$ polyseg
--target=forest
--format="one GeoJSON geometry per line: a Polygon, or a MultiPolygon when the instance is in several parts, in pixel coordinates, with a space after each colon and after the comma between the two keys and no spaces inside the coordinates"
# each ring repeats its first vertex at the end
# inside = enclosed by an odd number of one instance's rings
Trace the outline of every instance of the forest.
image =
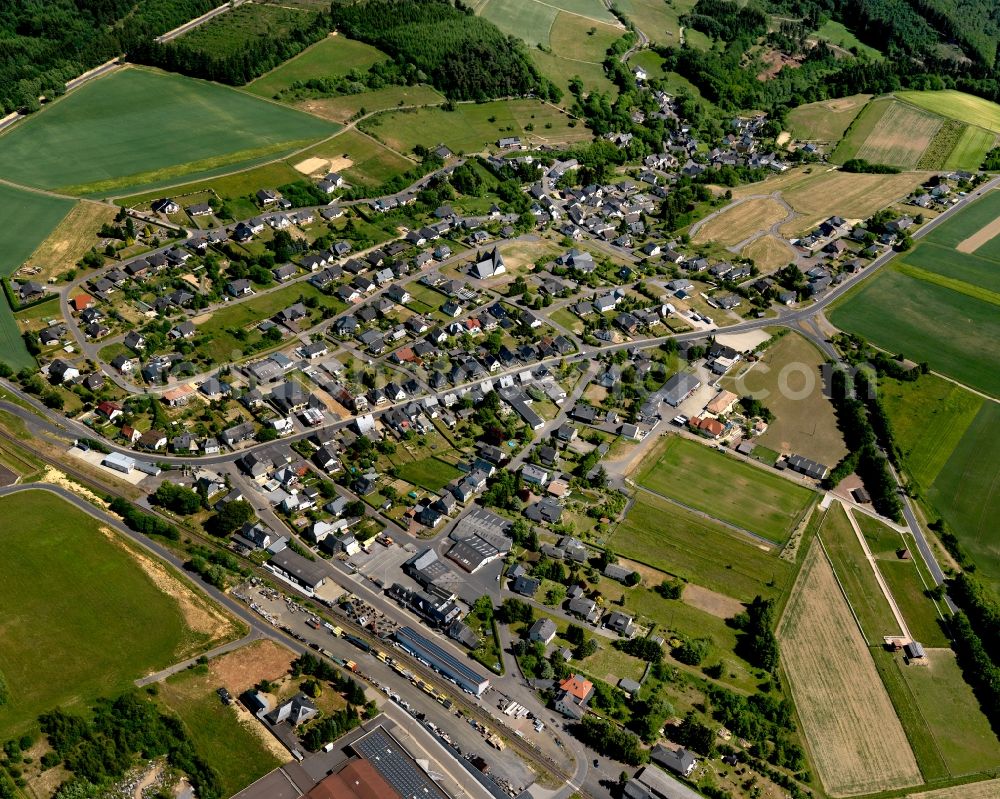
{"type": "Polygon", "coordinates": [[[96,66],[132,50],[143,41],[156,36],[206,12],[218,4],[217,0],[9,0],[0,4],[0,101],[4,114],[16,110],[33,111],[39,109],[39,96],[54,97],[63,94],[65,82],[96,66]]]}
{"type": "Polygon", "coordinates": [[[346,35],[375,46],[391,55],[400,65],[411,64],[416,70],[416,80],[429,83],[453,100],[478,100],[534,94],[558,101],[561,91],[541,76],[530,60],[523,41],[502,33],[494,24],[473,14],[471,10],[460,4],[453,5],[447,0],[370,0],[364,3],[333,3],[331,13],[335,26],[346,35]]]}

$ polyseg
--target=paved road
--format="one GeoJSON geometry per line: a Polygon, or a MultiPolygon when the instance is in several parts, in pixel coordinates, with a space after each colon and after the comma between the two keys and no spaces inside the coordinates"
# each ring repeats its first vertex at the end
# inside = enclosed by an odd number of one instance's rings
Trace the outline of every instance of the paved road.
{"type": "Polygon", "coordinates": [[[221,5],[203,15],[159,36],[154,40],[158,43],[164,43],[178,37],[209,20],[248,1],[246,0],[232,0],[221,5]]]}

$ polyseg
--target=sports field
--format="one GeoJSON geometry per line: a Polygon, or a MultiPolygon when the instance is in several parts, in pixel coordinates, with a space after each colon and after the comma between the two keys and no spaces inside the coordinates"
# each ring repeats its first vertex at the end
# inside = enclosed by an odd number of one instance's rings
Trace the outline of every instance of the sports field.
{"type": "Polygon", "coordinates": [[[432,146],[443,143],[457,153],[479,152],[496,142],[500,137],[517,136],[528,142],[552,143],[561,142],[572,143],[589,140],[592,134],[584,127],[554,108],[535,100],[511,100],[474,104],[458,104],[453,111],[445,111],[439,108],[428,108],[379,114],[361,123],[359,128],[379,139],[398,152],[408,153],[418,144],[432,146]],[[533,126],[532,132],[524,129],[529,125],[533,126]]]}
{"type": "Polygon", "coordinates": [[[812,491],[772,472],[757,468],[723,454],[709,447],[679,436],[666,436],[663,444],[651,452],[636,479],[640,485],[695,509],[763,537],[779,545],[785,542],[814,496],[812,491]]]}
{"type": "Polygon", "coordinates": [[[777,417],[756,441],[766,447],[785,454],[796,453],[831,466],[835,465],[846,453],[843,437],[838,427],[832,404],[822,393],[822,381],[819,370],[825,359],[818,349],[805,338],[790,332],[770,346],[755,365],[721,381],[724,387],[741,395],[767,393],[761,400],[777,417]]]}
{"type": "Polygon", "coordinates": [[[264,97],[274,97],[297,81],[304,81],[315,78],[328,78],[344,76],[355,69],[364,71],[374,64],[385,60],[389,57],[370,45],[338,35],[332,35],[311,46],[298,55],[247,85],[246,90],[264,97]]]}
{"type": "MultiPolygon", "coordinates": [[[[8,702],[0,707],[0,726],[8,736],[34,722],[38,714],[57,706],[78,707],[89,700],[121,690],[145,674],[164,667],[196,651],[197,637],[185,622],[185,615],[179,602],[164,592],[134,559],[121,541],[103,534],[97,522],[54,495],[40,491],[0,498],[0,517],[23,522],[5,525],[0,533],[6,554],[0,567],[0,618],[0,669],[11,694],[8,702]]],[[[178,580],[160,566],[164,578],[174,584],[178,580]]]]}
{"type": "Polygon", "coordinates": [[[120,194],[134,188],[224,167],[236,168],[266,156],[276,156],[335,133],[336,124],[216,84],[139,68],[127,68],[93,81],[57,101],[0,136],[0,172],[10,181],[77,194],[120,194]]]}
{"type": "Polygon", "coordinates": [[[645,492],[639,492],[627,515],[609,538],[609,546],[619,555],[653,567],[743,602],[748,602],[757,594],[767,597],[779,597],[790,588],[795,572],[793,565],[751,542],[745,537],[694,513],[645,492]]]}
{"type": "Polygon", "coordinates": [[[851,796],[917,785],[923,781],[910,745],[862,637],[821,547],[813,542],[777,630],[784,665],[813,762],[826,792],[834,796],[851,796]]]}
{"type": "Polygon", "coordinates": [[[769,197],[742,201],[724,209],[716,216],[701,225],[691,239],[694,244],[699,244],[714,241],[726,246],[730,246],[740,243],[759,231],[766,230],[787,217],[790,213],[783,204],[769,197]]]}
{"type": "Polygon", "coordinates": [[[788,127],[792,136],[798,139],[831,143],[839,141],[851,123],[870,100],[872,95],[860,94],[853,96],[800,105],[788,113],[788,127]]]}

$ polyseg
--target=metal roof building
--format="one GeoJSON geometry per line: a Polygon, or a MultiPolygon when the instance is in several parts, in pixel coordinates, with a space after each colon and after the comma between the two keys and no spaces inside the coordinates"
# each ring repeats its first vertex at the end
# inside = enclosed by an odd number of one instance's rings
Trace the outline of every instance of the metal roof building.
{"type": "Polygon", "coordinates": [[[326,580],[327,575],[323,566],[318,563],[309,560],[291,550],[286,548],[274,554],[272,558],[266,563],[268,567],[307,589],[312,590],[322,585],[326,580]]]}
{"type": "Polygon", "coordinates": [[[396,640],[402,647],[416,656],[425,660],[435,669],[454,681],[461,687],[477,696],[481,696],[490,686],[490,681],[469,666],[448,652],[436,643],[422,635],[407,625],[395,631],[394,635],[396,640]]]}
{"type": "Polygon", "coordinates": [[[403,798],[420,797],[420,799],[449,799],[448,795],[435,783],[426,774],[393,736],[381,726],[350,744],[350,749],[370,764],[386,783],[403,798]]]}
{"type": "Polygon", "coordinates": [[[701,382],[694,376],[687,373],[681,372],[670,377],[666,382],[661,390],[662,394],[662,400],[672,407],[676,407],[682,403],[691,393],[701,386],[701,382]]]}

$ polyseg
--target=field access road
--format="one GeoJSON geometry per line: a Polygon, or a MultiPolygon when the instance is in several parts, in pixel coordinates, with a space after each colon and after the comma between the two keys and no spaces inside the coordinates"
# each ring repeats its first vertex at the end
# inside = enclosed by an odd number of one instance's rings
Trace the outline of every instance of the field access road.
{"type": "Polygon", "coordinates": [[[165,43],[184,34],[207,21],[231,9],[240,6],[248,0],[232,0],[222,4],[208,12],[161,35],[154,40],[158,43],[165,43]]]}

